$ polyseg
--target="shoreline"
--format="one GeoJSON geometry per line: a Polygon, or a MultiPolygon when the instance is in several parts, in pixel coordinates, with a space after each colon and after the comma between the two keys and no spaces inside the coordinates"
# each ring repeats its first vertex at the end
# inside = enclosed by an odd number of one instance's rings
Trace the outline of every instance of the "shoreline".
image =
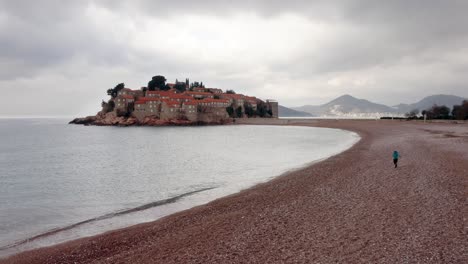
{"type": "MultiPolygon", "coordinates": [[[[158,206],[173,203],[183,197],[192,195],[201,192],[217,188],[218,187],[203,188],[199,190],[184,193],[165,199],[150,202],[137,207],[119,210],[115,212],[109,212],[87,219],[64,226],[59,227],[35,234],[29,237],[17,240],[12,243],[0,246],[0,260],[7,258],[16,254],[46,247],[51,247],[78,239],[95,236],[143,223],[152,222],[169,215],[193,208],[194,207],[206,204],[217,199],[223,198],[243,191],[262,183],[268,182],[275,178],[286,176],[286,175],[313,165],[314,164],[339,154],[355,145],[361,139],[356,133],[340,129],[329,129],[344,131],[351,134],[353,139],[348,142],[346,147],[338,151],[327,153],[327,155],[313,160],[305,161],[299,164],[292,165],[270,175],[274,175],[261,180],[253,182],[248,186],[244,187],[233,192],[227,192],[220,196],[216,196],[211,199],[201,202],[195,202],[189,207],[183,207],[178,210],[165,209],[171,212],[154,218],[151,220],[147,220],[139,222],[135,222],[129,225],[118,225],[111,229],[109,228],[99,231],[88,233],[86,235],[73,237],[60,235],[60,233],[69,231],[91,223],[98,222],[120,216],[130,212],[146,210],[158,206]],[[59,237],[54,240],[54,237],[59,233],[59,237]]],[[[285,127],[280,125],[271,125],[274,127],[285,127]]],[[[257,124],[263,127],[267,125],[257,124]]],[[[300,128],[305,126],[294,126],[300,128]]],[[[246,126],[252,126],[250,123],[246,126]]],[[[181,205],[174,205],[178,207],[181,205]]],[[[238,124],[241,126],[244,124],[238,124]]],[[[119,222],[120,220],[114,220],[119,222]]]]}
{"type": "MultiPolygon", "coordinates": [[[[404,255],[409,260],[425,260],[424,256],[434,253],[436,258],[455,261],[462,260],[461,251],[467,244],[455,234],[452,240],[457,243],[449,250],[444,243],[436,244],[436,251],[426,249],[399,251],[404,246],[395,239],[399,233],[391,232],[395,227],[385,218],[396,212],[386,201],[400,193],[396,188],[385,197],[373,192],[384,206],[377,206],[357,192],[361,187],[363,193],[388,185],[384,176],[399,176],[373,174],[381,169],[381,161],[373,158],[382,156],[382,145],[389,141],[395,145],[401,144],[400,130],[417,139],[422,125],[415,122],[373,121],[349,121],[295,120],[282,125],[301,125],[344,129],[358,133],[361,139],[350,148],[334,156],[280,176],[235,194],[229,195],[203,205],[167,216],[154,221],[68,242],[50,247],[27,251],[0,261],[7,263],[111,262],[162,262],[166,263],[193,262],[289,262],[309,260],[317,262],[350,261],[356,260],[379,261],[383,259],[397,261],[404,255]],[[390,210],[376,213],[383,218],[376,222],[390,229],[383,233],[378,230],[366,230],[365,222],[378,229],[372,221],[367,223],[372,213],[365,209],[378,209],[382,207],[390,210]],[[384,254],[382,250],[381,236],[390,233],[387,249],[394,249],[384,254]],[[337,216],[350,214],[355,217],[344,223],[342,218],[332,217],[333,213],[337,216]],[[357,157],[372,168],[375,164],[377,169],[366,169],[366,164],[353,162],[357,157]],[[349,203],[346,197],[359,202],[356,209],[356,203],[349,203]],[[367,243],[361,237],[371,233],[367,243]],[[354,214],[355,209],[369,214],[354,214]],[[344,249],[358,248],[350,253],[344,249]],[[345,189],[344,193],[336,192],[337,189],[345,189]],[[347,189],[348,184],[358,190],[347,189]],[[328,219],[328,224],[323,223],[323,218],[328,219]],[[321,196],[330,196],[323,200],[321,196]]],[[[449,171],[466,172],[466,156],[456,156],[452,153],[448,158],[463,162],[451,167],[449,171]]],[[[467,125],[458,125],[463,127],[461,134],[446,132],[452,136],[443,139],[462,141],[456,147],[466,146],[468,134],[462,134],[467,125]]],[[[451,129],[457,125],[447,124],[424,124],[424,128],[432,131],[436,128],[451,129]]],[[[458,196],[463,185],[458,182],[449,188],[449,196],[458,196]]],[[[432,132],[423,132],[426,141],[439,141],[432,132]]],[[[437,166],[440,156],[435,152],[430,158],[437,166]]],[[[455,215],[455,227],[459,228],[463,220],[455,215]]],[[[448,173],[451,177],[463,182],[466,178],[448,173]]],[[[422,213],[424,217],[416,219],[424,222],[432,218],[422,213]]],[[[412,212],[405,212],[399,220],[407,219],[412,212]]],[[[427,170],[435,180],[444,181],[439,177],[427,170]]],[[[457,206],[462,206],[464,201],[455,199],[457,206]]],[[[392,179],[388,188],[399,184],[392,179]]],[[[446,233],[451,228],[438,228],[446,233]]],[[[418,170],[405,164],[416,174],[418,170]]],[[[407,156],[410,161],[419,161],[413,157],[407,156]]],[[[396,225],[398,231],[404,231],[400,225],[396,225]]],[[[449,147],[445,154],[453,152],[449,147]]],[[[438,214],[438,218],[443,218],[444,214],[438,214]]],[[[389,173],[385,170],[379,171],[384,174],[389,173]]],[[[415,225],[406,225],[416,229],[415,225]]]]}

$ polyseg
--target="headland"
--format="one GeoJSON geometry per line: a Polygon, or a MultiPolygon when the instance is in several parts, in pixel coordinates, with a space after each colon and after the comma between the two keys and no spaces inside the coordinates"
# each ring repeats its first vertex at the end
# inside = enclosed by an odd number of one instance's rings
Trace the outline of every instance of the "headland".
{"type": "Polygon", "coordinates": [[[191,82],[187,78],[185,82],[166,83],[165,77],[159,75],[153,77],[146,87],[139,89],[126,88],[124,82],[107,91],[110,99],[101,103],[102,109],[96,115],[73,119],[70,124],[110,126],[169,126],[220,125],[235,122],[235,118],[278,118],[278,102],[270,99],[265,101],[253,96],[239,94],[232,90],[224,90],[217,88],[206,88],[202,82],[191,82]]]}

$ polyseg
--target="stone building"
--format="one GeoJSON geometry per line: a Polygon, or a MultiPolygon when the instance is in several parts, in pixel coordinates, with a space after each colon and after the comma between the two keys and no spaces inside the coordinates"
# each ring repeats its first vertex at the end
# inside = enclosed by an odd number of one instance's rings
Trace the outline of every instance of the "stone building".
{"type": "Polygon", "coordinates": [[[161,99],[158,98],[142,97],[137,101],[136,100],[135,105],[133,114],[137,119],[141,120],[148,116],[154,116],[158,118],[160,117],[161,107],[161,103],[162,103],[161,99]]]}
{"type": "Polygon", "coordinates": [[[212,100],[214,97],[215,96],[211,93],[207,92],[202,92],[186,91],[185,94],[192,97],[192,98],[197,99],[211,98],[212,100]]]}
{"type": "Polygon", "coordinates": [[[144,95],[142,90],[133,90],[128,88],[124,88],[119,91],[118,91],[117,95],[130,95],[138,98],[139,97],[143,97],[143,95],[144,95]]]}
{"type": "Polygon", "coordinates": [[[182,112],[182,108],[180,103],[176,101],[168,100],[163,100],[161,106],[160,119],[164,120],[177,119],[182,119],[183,117],[182,112]]]}
{"type": "Polygon", "coordinates": [[[197,107],[198,105],[198,101],[196,100],[191,100],[193,101],[183,102],[182,105],[182,113],[186,116],[188,120],[193,121],[198,121],[198,111],[197,107]]]}
{"type": "Polygon", "coordinates": [[[115,107],[114,108],[115,111],[127,111],[128,109],[129,104],[134,102],[134,96],[130,95],[118,95],[114,100],[115,107]]]}
{"type": "Polygon", "coordinates": [[[199,114],[198,117],[199,121],[212,122],[226,119],[230,118],[226,110],[226,109],[230,104],[229,100],[225,99],[214,99],[209,98],[197,101],[198,105],[197,110],[199,114]]]}
{"type": "Polygon", "coordinates": [[[175,94],[171,95],[168,99],[179,102],[180,103],[188,102],[193,100],[193,97],[190,96],[185,94],[175,94]]]}
{"type": "Polygon", "coordinates": [[[220,89],[216,88],[207,88],[205,89],[214,94],[221,94],[224,92],[220,89]]]}
{"type": "MultiPolygon", "coordinates": [[[[192,121],[217,122],[230,118],[226,107],[240,108],[245,111],[244,104],[249,104],[255,111],[258,107],[258,103],[263,101],[253,96],[248,96],[240,94],[224,94],[221,89],[215,88],[203,88],[199,87],[194,91],[189,91],[181,92],[174,89],[166,91],[149,91],[145,90],[145,95],[143,90],[134,90],[126,88],[120,90],[117,97],[110,99],[115,102],[114,113],[118,115],[126,114],[130,113],[140,121],[148,117],[152,117],[163,120],[170,120],[183,119],[192,121]]],[[[267,110],[271,111],[273,117],[278,117],[278,103],[273,100],[267,100],[266,103],[267,110]]]]}
{"type": "Polygon", "coordinates": [[[266,100],[266,102],[268,106],[269,110],[271,110],[272,114],[273,119],[274,118],[278,118],[279,117],[278,112],[278,102],[275,100],[270,99],[266,100]]]}
{"type": "Polygon", "coordinates": [[[206,89],[203,87],[195,87],[191,90],[194,92],[206,92],[206,89]]]}
{"type": "Polygon", "coordinates": [[[245,97],[245,101],[254,109],[252,110],[256,110],[257,108],[257,99],[256,97],[246,96],[245,97]]]}
{"type": "Polygon", "coordinates": [[[154,98],[165,99],[169,99],[176,94],[174,92],[168,91],[146,91],[146,97],[154,98]]]}
{"type": "Polygon", "coordinates": [[[233,107],[235,109],[241,107],[242,111],[245,111],[244,106],[245,99],[243,94],[222,94],[220,95],[219,95],[221,99],[226,99],[229,101],[229,105],[233,107]]]}

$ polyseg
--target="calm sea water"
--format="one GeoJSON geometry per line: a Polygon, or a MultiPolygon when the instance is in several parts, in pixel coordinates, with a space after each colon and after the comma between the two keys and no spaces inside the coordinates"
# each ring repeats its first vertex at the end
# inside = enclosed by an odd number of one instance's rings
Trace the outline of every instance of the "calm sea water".
{"type": "Polygon", "coordinates": [[[241,190],[279,175],[287,171],[340,152],[352,146],[359,138],[356,134],[342,130],[300,127],[260,126],[159,127],[94,127],[67,125],[65,119],[0,119],[0,256],[36,247],[45,246],[134,224],[153,220],[177,211],[183,210],[241,190]]]}

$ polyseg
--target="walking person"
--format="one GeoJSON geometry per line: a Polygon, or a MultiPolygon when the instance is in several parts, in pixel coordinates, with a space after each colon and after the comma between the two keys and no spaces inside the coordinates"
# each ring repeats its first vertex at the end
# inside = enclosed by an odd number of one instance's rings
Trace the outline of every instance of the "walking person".
{"type": "Polygon", "coordinates": [[[400,156],[399,152],[395,150],[393,153],[393,162],[396,169],[397,167],[398,160],[400,156]]]}

